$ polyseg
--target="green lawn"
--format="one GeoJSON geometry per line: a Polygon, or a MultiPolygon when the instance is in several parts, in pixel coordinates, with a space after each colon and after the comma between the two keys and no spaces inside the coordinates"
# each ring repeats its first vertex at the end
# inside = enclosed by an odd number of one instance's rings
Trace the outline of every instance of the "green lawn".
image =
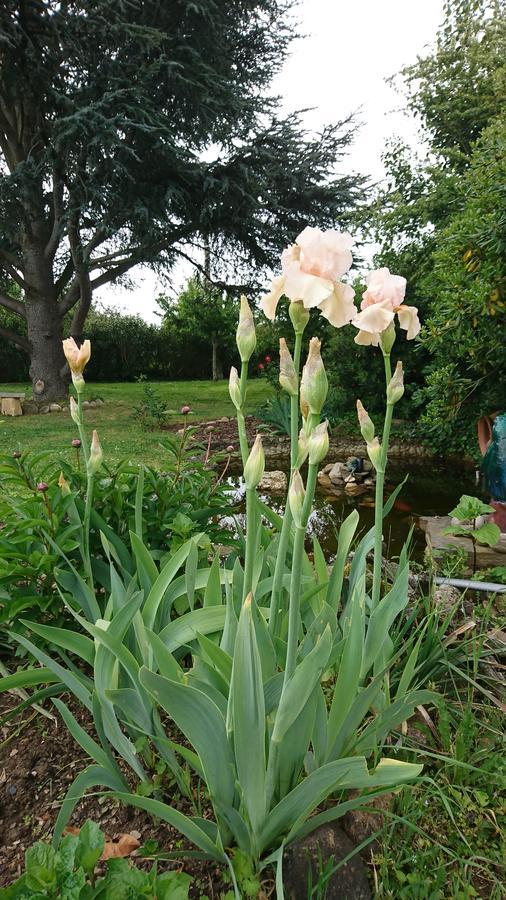
{"type": "MultiPolygon", "coordinates": [[[[85,421],[90,430],[97,428],[106,458],[113,460],[127,458],[157,465],[163,463],[163,451],[159,445],[163,438],[163,431],[145,432],[132,417],[132,409],[142,401],[143,385],[136,383],[89,383],[86,388],[85,399],[103,398],[105,406],[85,410],[85,421]]],[[[76,428],[67,412],[44,415],[29,415],[15,418],[5,417],[0,418],[0,452],[10,453],[18,449],[65,451],[76,434],[76,428]]],[[[235,411],[228,394],[228,382],[224,380],[219,382],[203,381],[169,382],[152,382],[170,411],[167,421],[176,423],[184,421],[179,411],[182,405],[189,405],[192,411],[188,421],[193,422],[234,415],[235,411]]],[[[253,413],[270,394],[271,389],[266,379],[254,379],[249,383],[246,406],[246,413],[253,413]]],[[[27,396],[31,396],[31,387],[17,384],[2,384],[0,390],[21,392],[25,388],[27,396]]]]}

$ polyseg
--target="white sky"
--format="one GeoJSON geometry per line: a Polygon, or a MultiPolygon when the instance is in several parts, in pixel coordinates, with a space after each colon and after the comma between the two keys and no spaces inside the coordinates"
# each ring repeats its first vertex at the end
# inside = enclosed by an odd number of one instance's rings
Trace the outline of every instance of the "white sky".
{"type": "MultiPolygon", "coordinates": [[[[418,142],[416,122],[399,111],[402,100],[384,80],[417,58],[433,40],[443,17],[443,0],[308,0],[300,0],[298,12],[299,32],[305,36],[293,43],[290,57],[273,85],[273,91],[283,97],[283,112],[310,107],[305,119],[306,127],[317,130],[324,124],[338,120],[355,110],[363,123],[349,157],[343,161],[343,170],[360,172],[377,180],[382,177],[381,154],[388,139],[396,134],[416,147],[418,142]]],[[[156,322],[154,297],[165,288],[150,270],[137,268],[129,273],[136,286],[132,291],[110,285],[95,293],[95,300],[104,305],[118,307],[156,322]]],[[[178,289],[191,272],[190,268],[182,266],[171,274],[171,283],[178,289]]]]}

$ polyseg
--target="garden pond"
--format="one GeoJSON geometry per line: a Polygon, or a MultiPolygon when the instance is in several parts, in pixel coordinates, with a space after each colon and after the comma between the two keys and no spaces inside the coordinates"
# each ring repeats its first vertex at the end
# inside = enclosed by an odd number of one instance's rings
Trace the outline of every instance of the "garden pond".
{"type": "MultiPolygon", "coordinates": [[[[474,470],[470,467],[452,466],[432,460],[421,461],[393,459],[388,464],[386,490],[387,496],[401,481],[406,480],[390,514],[386,517],[384,534],[388,558],[395,558],[399,554],[413,524],[412,560],[422,563],[426,544],[425,535],[418,523],[419,517],[432,516],[445,516],[456,505],[462,494],[481,496],[482,492],[474,470]]],[[[358,496],[352,496],[343,491],[338,495],[329,495],[328,491],[318,486],[308,531],[316,535],[327,557],[332,559],[336,551],[339,525],[354,508],[358,508],[362,532],[370,529],[374,523],[374,487],[358,496]]],[[[245,491],[238,465],[236,472],[234,468],[228,482],[236,489],[236,498],[242,506],[245,491]]],[[[263,498],[276,512],[284,509],[285,494],[263,494],[263,498]]],[[[269,457],[266,470],[288,472],[287,459],[269,457]]]]}

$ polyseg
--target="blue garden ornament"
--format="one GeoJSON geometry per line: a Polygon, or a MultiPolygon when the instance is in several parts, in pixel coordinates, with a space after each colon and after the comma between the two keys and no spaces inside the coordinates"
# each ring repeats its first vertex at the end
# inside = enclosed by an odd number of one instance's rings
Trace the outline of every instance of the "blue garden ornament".
{"type": "Polygon", "coordinates": [[[491,439],[482,461],[481,468],[485,487],[492,499],[501,502],[506,502],[506,412],[496,416],[493,423],[491,439]]]}

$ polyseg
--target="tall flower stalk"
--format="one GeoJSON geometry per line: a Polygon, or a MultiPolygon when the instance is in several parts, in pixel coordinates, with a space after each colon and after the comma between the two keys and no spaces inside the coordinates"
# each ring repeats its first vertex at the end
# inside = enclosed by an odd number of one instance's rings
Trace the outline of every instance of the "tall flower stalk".
{"type": "Polygon", "coordinates": [[[83,404],[83,395],[86,387],[83,375],[84,369],[91,356],[91,344],[88,339],[79,348],[72,337],[63,341],[63,349],[71,373],[72,379],[77,395],[77,403],[72,396],[70,402],[71,417],[77,426],[86,469],[87,482],[86,487],[85,507],[82,528],[82,545],[83,563],[89,588],[94,589],[94,582],[91,562],[90,543],[91,515],[93,506],[94,483],[96,474],[102,462],[103,456],[97,432],[93,431],[91,445],[89,445],[84,425],[83,404]]]}

